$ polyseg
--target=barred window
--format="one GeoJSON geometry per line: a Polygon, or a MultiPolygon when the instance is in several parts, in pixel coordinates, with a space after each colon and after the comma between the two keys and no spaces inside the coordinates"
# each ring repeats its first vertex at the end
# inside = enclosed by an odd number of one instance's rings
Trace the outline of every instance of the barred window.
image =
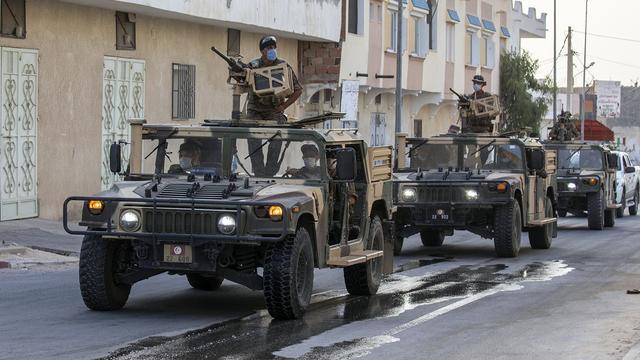
{"type": "Polygon", "coordinates": [[[176,120],[180,120],[195,119],[195,65],[173,64],[172,89],[172,119],[176,120]]]}
{"type": "Polygon", "coordinates": [[[25,38],[26,34],[26,23],[25,0],[0,0],[0,34],[4,36],[20,38],[25,38]]]}
{"type": "Polygon", "coordinates": [[[124,12],[116,12],[116,50],[136,50],[136,14],[124,12]]]}
{"type": "Polygon", "coordinates": [[[240,46],[241,32],[238,30],[232,29],[228,29],[228,32],[227,55],[235,57],[240,55],[240,46]]]}

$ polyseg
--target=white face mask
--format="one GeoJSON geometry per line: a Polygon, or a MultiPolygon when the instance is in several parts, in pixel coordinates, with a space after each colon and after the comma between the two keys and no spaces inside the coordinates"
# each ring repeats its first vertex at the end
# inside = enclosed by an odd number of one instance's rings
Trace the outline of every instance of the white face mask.
{"type": "Polygon", "coordinates": [[[180,167],[184,170],[190,170],[192,167],[192,158],[190,157],[181,157],[179,160],[180,167]]]}
{"type": "Polygon", "coordinates": [[[477,91],[481,90],[482,86],[479,84],[475,84],[474,82],[473,86],[473,90],[476,91],[477,91]]]}
{"type": "Polygon", "coordinates": [[[303,158],[304,163],[306,168],[312,168],[316,166],[316,159],[314,158],[303,158]]]}

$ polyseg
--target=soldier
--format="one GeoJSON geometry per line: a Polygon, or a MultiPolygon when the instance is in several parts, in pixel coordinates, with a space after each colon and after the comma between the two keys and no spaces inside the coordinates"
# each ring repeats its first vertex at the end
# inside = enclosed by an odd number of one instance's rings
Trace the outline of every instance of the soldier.
{"type": "Polygon", "coordinates": [[[168,171],[169,174],[183,174],[192,170],[200,165],[201,151],[201,147],[195,142],[187,139],[180,145],[179,150],[179,164],[175,164],[171,165],[168,171]]]}
{"type": "Polygon", "coordinates": [[[305,144],[301,146],[302,157],[304,164],[303,168],[296,169],[288,168],[286,173],[296,178],[319,179],[321,175],[320,171],[322,167],[318,166],[320,158],[319,152],[316,146],[311,144],[305,144]]]}
{"type": "Polygon", "coordinates": [[[470,99],[475,100],[485,98],[491,96],[491,93],[484,91],[483,88],[488,84],[482,75],[475,75],[472,80],[474,92],[468,96],[470,99]]]}
{"type": "Polygon", "coordinates": [[[558,121],[554,125],[550,133],[549,132],[549,137],[551,140],[564,141],[570,141],[579,137],[580,134],[576,127],[571,118],[572,114],[568,111],[562,111],[558,116],[558,121]]]}
{"type": "MultiPolygon", "coordinates": [[[[292,69],[291,71],[294,88],[294,92],[288,98],[283,99],[273,96],[259,96],[250,90],[248,95],[247,118],[254,120],[266,120],[275,121],[280,124],[287,122],[284,110],[294,103],[302,93],[302,88],[292,69]]],[[[264,162],[264,156],[261,150],[256,152],[251,156],[252,167],[257,175],[264,176],[273,176],[277,171],[276,167],[282,144],[280,140],[274,139],[268,144],[267,161],[266,165],[264,162]]],[[[256,69],[275,65],[285,63],[285,61],[277,57],[277,45],[275,36],[265,36],[259,40],[259,48],[261,52],[261,57],[250,62],[249,67],[256,69]]],[[[249,143],[250,153],[261,146],[261,141],[250,139],[249,143]]]]}

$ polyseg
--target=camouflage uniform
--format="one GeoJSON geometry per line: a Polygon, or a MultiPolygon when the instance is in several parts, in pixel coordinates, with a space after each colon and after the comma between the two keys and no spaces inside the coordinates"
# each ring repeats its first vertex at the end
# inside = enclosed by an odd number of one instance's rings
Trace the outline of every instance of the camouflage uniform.
{"type": "MultiPolygon", "coordinates": [[[[480,118],[475,117],[463,119],[463,123],[462,130],[464,134],[469,132],[473,133],[478,132],[492,132],[493,128],[493,124],[491,121],[496,118],[484,117],[480,118]]],[[[481,89],[470,94],[465,96],[470,100],[477,100],[485,98],[492,96],[492,94],[481,89]]]]}
{"type": "Polygon", "coordinates": [[[563,111],[558,117],[558,121],[554,124],[549,134],[549,138],[552,140],[563,141],[570,141],[579,137],[580,134],[576,127],[571,118],[572,114],[567,111],[563,111]]]}

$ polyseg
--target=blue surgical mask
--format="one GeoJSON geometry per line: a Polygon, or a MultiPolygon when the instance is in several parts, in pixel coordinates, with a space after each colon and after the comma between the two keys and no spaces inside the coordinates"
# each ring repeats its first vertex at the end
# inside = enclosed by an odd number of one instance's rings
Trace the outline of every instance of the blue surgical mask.
{"type": "Polygon", "coordinates": [[[481,90],[482,86],[479,84],[475,84],[474,82],[473,86],[473,90],[476,91],[477,91],[481,90]]]}
{"type": "Polygon", "coordinates": [[[276,49],[269,49],[267,52],[266,56],[269,61],[275,61],[277,58],[277,53],[276,49]]]}
{"type": "Polygon", "coordinates": [[[192,158],[190,157],[181,157],[179,160],[180,167],[185,171],[187,171],[191,169],[192,167],[192,158]]]}

